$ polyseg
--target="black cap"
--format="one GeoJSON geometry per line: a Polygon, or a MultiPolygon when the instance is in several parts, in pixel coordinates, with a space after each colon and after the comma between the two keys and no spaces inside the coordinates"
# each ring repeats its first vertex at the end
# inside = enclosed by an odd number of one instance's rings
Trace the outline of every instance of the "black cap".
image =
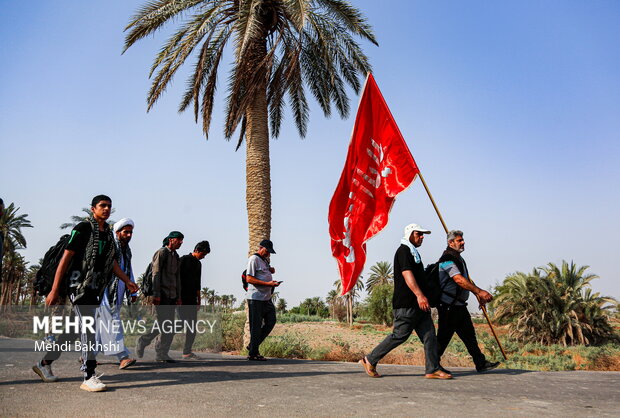
{"type": "Polygon", "coordinates": [[[276,254],[275,250],[274,250],[272,241],[270,240],[264,239],[266,240],[262,240],[259,245],[267,249],[269,253],[274,254],[276,254]]]}

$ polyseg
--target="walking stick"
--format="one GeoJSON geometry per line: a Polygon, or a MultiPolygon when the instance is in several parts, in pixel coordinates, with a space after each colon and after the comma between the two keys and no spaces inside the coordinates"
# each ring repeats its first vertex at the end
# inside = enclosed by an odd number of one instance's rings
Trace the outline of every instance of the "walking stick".
{"type": "MultiPolygon", "coordinates": [[[[507,356],[500,342],[492,324],[489,317],[485,306],[476,295],[477,300],[478,298],[479,305],[483,313],[493,335],[498,345],[503,356],[504,360],[507,360],[507,356]]],[[[435,210],[444,229],[447,235],[449,231],[438,208],[422,175],[420,171],[418,174],[435,210]]],[[[475,285],[470,276],[468,279],[471,283],[475,285]]]]}

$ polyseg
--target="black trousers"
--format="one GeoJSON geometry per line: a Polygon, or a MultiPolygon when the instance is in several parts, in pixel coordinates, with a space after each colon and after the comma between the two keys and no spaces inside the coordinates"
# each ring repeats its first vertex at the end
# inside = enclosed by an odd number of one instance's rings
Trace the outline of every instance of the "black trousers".
{"type": "Polygon", "coordinates": [[[183,351],[184,355],[192,353],[192,347],[195,340],[196,334],[196,326],[198,309],[198,305],[179,305],[178,308],[178,315],[181,320],[184,321],[184,327],[186,327],[185,336],[185,341],[183,351]]]}
{"type": "Polygon", "coordinates": [[[259,355],[259,347],[260,345],[270,333],[276,324],[276,310],[271,300],[266,301],[256,300],[248,300],[249,313],[250,335],[249,355],[254,356],[259,355]]]}
{"type": "Polygon", "coordinates": [[[438,308],[439,321],[438,319],[438,331],[437,336],[439,357],[441,358],[455,332],[463,342],[472,358],[477,368],[481,367],[486,363],[486,358],[479,348],[470,314],[466,306],[450,306],[440,305],[438,308]]]}
{"type": "Polygon", "coordinates": [[[138,340],[137,345],[143,347],[148,346],[159,334],[159,339],[155,342],[156,360],[168,358],[168,353],[174,338],[175,333],[172,327],[175,319],[176,305],[176,299],[167,298],[162,296],[160,304],[155,306],[157,327],[154,325],[150,332],[143,334],[138,340]]]}

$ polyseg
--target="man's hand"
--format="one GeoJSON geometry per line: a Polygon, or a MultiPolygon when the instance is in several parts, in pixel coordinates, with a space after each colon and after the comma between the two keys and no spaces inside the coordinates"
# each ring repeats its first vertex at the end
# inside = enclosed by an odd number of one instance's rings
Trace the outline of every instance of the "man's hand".
{"type": "Polygon", "coordinates": [[[53,289],[48,294],[45,299],[45,304],[46,306],[50,306],[57,305],[59,301],[59,298],[58,291],[59,290],[53,289]]]}
{"type": "Polygon", "coordinates": [[[137,298],[137,296],[133,296],[132,294],[131,298],[131,302],[132,304],[136,302],[137,298]]]}
{"type": "Polygon", "coordinates": [[[490,293],[482,289],[479,289],[479,292],[475,293],[480,303],[483,305],[491,301],[492,301],[493,297],[490,293]]]}
{"type": "Polygon", "coordinates": [[[266,283],[271,286],[276,287],[280,285],[280,282],[278,281],[273,281],[266,283]]]}
{"type": "Polygon", "coordinates": [[[182,301],[181,299],[177,299],[176,301],[176,305],[182,305],[182,301]]]}
{"type": "MultiPolygon", "coordinates": [[[[139,288],[135,283],[131,282],[130,282],[126,285],[130,292],[133,293],[137,292],[139,289],[139,288]]],[[[133,303],[133,300],[132,301],[133,303]]]]}
{"type": "Polygon", "coordinates": [[[416,295],[417,301],[420,308],[421,309],[424,311],[429,312],[431,308],[429,304],[428,299],[421,293],[418,295],[416,295]]]}
{"type": "Polygon", "coordinates": [[[271,274],[275,274],[276,271],[274,267],[270,267],[269,269],[271,273],[271,274]]]}
{"type": "Polygon", "coordinates": [[[155,305],[160,305],[161,301],[161,298],[159,297],[153,297],[152,300],[152,304],[155,305]]]}

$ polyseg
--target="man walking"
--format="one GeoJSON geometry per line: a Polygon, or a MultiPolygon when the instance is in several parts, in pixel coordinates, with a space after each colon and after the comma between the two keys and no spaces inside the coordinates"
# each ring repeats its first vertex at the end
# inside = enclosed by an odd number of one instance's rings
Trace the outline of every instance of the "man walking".
{"type": "MultiPolygon", "coordinates": [[[[122,326],[110,326],[115,323],[121,324],[120,312],[124,299],[127,298],[128,304],[135,303],[138,294],[130,292],[118,277],[114,276],[112,281],[104,293],[99,311],[100,320],[107,323],[108,327],[98,327],[97,331],[98,341],[101,342],[101,347],[105,347],[103,355],[115,355],[119,360],[119,369],[125,369],[136,363],[136,359],[129,357],[130,353],[125,345],[122,326]]],[[[131,264],[132,254],[129,245],[133,235],[134,227],[134,221],[129,218],[123,218],[114,224],[115,242],[118,253],[119,266],[128,277],[135,283],[131,264]]]]}
{"type": "MultiPolygon", "coordinates": [[[[110,215],[113,201],[107,196],[99,195],[93,198],[91,204],[92,216],[75,226],[71,233],[70,238],[56,271],[52,287],[46,298],[46,305],[51,306],[56,305],[63,294],[62,288],[68,285],[68,290],[80,327],[82,352],[81,369],[84,373],[84,381],[79,388],[92,392],[106,391],[106,385],[101,382],[95,372],[97,364],[95,356],[96,348],[95,335],[91,328],[85,325],[85,318],[92,318],[93,323],[102,296],[111,279],[112,273],[122,280],[131,293],[137,291],[137,287],[121,269],[116,260],[116,251],[111,230],[106,222],[110,215]],[[67,284],[64,278],[70,270],[67,284]]],[[[52,362],[60,357],[61,352],[57,350],[47,352],[42,360],[32,368],[44,382],[52,382],[57,380],[51,369],[52,362]]],[[[59,339],[59,345],[68,340],[68,334],[62,334],[59,339]]]]}
{"type": "Polygon", "coordinates": [[[153,289],[152,302],[156,307],[156,322],[150,332],[141,336],[138,340],[136,346],[136,354],[139,359],[143,357],[145,347],[149,345],[154,338],[160,335],[155,346],[157,362],[176,363],[169,355],[170,346],[174,337],[173,326],[175,315],[175,307],[181,303],[180,261],[177,251],[182,245],[184,236],[180,231],[172,231],[163,241],[163,246],[155,252],[152,262],[152,269],[153,289]]]}
{"type": "Polygon", "coordinates": [[[363,365],[367,374],[372,377],[382,377],[376,370],[377,363],[392,350],[406,341],[414,330],[424,345],[425,359],[425,377],[431,379],[452,379],[451,374],[445,372],[440,369],[435,330],[430,311],[430,306],[428,300],[419,286],[425,282],[425,274],[423,264],[417,248],[421,246],[425,235],[431,232],[415,224],[408,224],[404,230],[404,236],[394,258],[394,288],[393,301],[394,325],[392,334],[388,335],[371,353],[358,362],[363,365]]]}
{"type": "Polygon", "coordinates": [[[465,261],[460,254],[466,249],[462,231],[452,230],[447,235],[448,246],[439,260],[439,277],[442,293],[438,310],[438,352],[441,359],[455,331],[465,345],[474,362],[478,372],[484,372],[495,368],[501,363],[497,362],[489,362],[479,348],[470,314],[467,308],[467,301],[470,292],[475,294],[480,304],[486,304],[493,299],[490,293],[474,285],[469,279],[469,275],[465,261]]]}
{"type": "Polygon", "coordinates": [[[210,252],[210,245],[208,241],[201,241],[195,247],[192,253],[182,256],[180,260],[181,296],[182,303],[178,308],[179,317],[183,322],[185,329],[185,342],[183,350],[183,359],[202,359],[191,350],[196,336],[196,330],[197,312],[200,307],[201,273],[202,266],[200,261],[210,252]]]}
{"type": "Polygon", "coordinates": [[[246,280],[248,284],[248,289],[246,293],[249,314],[250,334],[249,353],[248,360],[253,361],[264,361],[267,359],[259,353],[259,346],[271,332],[276,322],[276,312],[272,300],[272,292],[275,287],[279,286],[281,282],[273,281],[272,276],[276,270],[269,265],[269,255],[276,253],[273,247],[272,241],[266,239],[261,241],[257,252],[249,257],[246,274],[246,280]]]}

